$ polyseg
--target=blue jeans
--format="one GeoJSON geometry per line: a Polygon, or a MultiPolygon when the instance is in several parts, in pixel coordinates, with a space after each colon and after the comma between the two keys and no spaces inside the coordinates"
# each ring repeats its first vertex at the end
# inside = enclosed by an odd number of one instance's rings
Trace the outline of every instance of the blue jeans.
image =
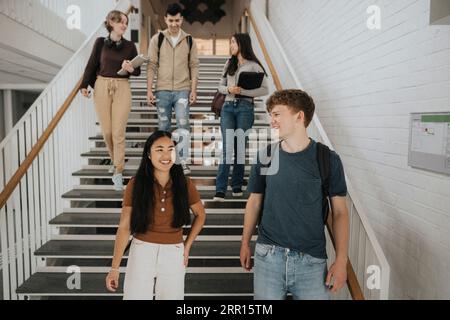
{"type": "Polygon", "coordinates": [[[157,100],[156,105],[158,112],[158,124],[159,130],[167,131],[171,131],[172,111],[174,108],[178,131],[183,137],[183,144],[177,145],[177,152],[181,160],[186,160],[188,155],[188,151],[190,147],[190,132],[189,113],[190,109],[189,102],[189,91],[158,91],[154,94],[157,100]]]}
{"type": "Polygon", "coordinates": [[[286,299],[287,293],[290,292],[295,300],[329,300],[330,296],[329,291],[325,284],[327,273],[327,266],[326,259],[316,258],[304,253],[283,248],[276,246],[257,243],[254,256],[254,300],[277,300],[286,299]]]}
{"type": "Polygon", "coordinates": [[[252,128],[254,121],[254,105],[250,101],[237,99],[237,100],[225,102],[222,108],[220,120],[223,146],[222,159],[222,163],[219,167],[216,179],[216,192],[221,192],[226,193],[230,168],[231,164],[233,164],[232,180],[231,185],[233,189],[242,187],[243,183],[245,166],[246,151],[246,147],[248,140],[248,135],[245,135],[245,139],[236,138],[235,136],[227,136],[227,130],[232,130],[228,133],[235,133],[237,129],[242,129],[241,134],[252,128]],[[233,159],[234,152],[234,161],[233,159]]]}

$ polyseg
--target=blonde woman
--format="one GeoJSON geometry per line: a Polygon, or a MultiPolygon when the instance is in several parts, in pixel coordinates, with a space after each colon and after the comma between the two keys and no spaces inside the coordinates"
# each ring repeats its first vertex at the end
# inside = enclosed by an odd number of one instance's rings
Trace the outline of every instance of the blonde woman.
{"type": "Polygon", "coordinates": [[[109,13],[105,22],[105,27],[109,33],[107,37],[99,37],[96,41],[91,55],[85,70],[80,90],[82,95],[89,99],[90,95],[89,86],[94,89],[94,103],[97,115],[108,151],[114,166],[110,171],[114,173],[112,180],[114,184],[114,189],[118,191],[123,190],[123,174],[125,159],[125,132],[131,105],[131,91],[128,79],[131,75],[136,76],[140,75],[140,68],[134,69],[130,61],[138,54],[134,43],[123,38],[128,26],[128,16],[122,12],[115,10],[109,13]],[[127,75],[123,76],[116,74],[122,68],[127,71],[127,75]]]}

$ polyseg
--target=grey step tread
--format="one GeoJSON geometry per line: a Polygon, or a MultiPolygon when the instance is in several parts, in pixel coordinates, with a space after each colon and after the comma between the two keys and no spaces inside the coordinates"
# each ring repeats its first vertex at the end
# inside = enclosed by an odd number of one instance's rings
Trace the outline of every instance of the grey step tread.
{"type": "MultiPolygon", "coordinates": [[[[89,214],[81,213],[61,213],[50,221],[50,225],[58,225],[62,226],[67,225],[81,225],[85,226],[94,225],[106,225],[114,227],[117,227],[120,219],[120,213],[93,213],[89,214]]],[[[206,215],[205,227],[212,226],[230,226],[243,227],[244,214],[215,214],[213,215],[206,215]]]]}
{"type": "MultiPolygon", "coordinates": [[[[149,119],[145,119],[129,118],[127,123],[128,127],[129,125],[146,124],[153,124],[157,125],[159,120],[157,118],[149,119]]],[[[200,120],[202,121],[202,125],[213,126],[220,126],[220,121],[219,119],[215,120],[203,119],[191,119],[192,121],[196,120],[200,120]]],[[[268,127],[271,125],[265,120],[255,120],[254,123],[254,127],[268,127]]],[[[173,118],[171,123],[176,125],[176,119],[173,118]]],[[[191,126],[195,124],[193,123],[192,123],[191,126]]],[[[98,125],[98,122],[95,123],[98,125]]]]}
{"type": "MultiPolygon", "coordinates": [[[[213,79],[206,79],[210,81],[207,85],[206,83],[201,81],[202,85],[197,87],[197,93],[201,94],[202,93],[210,91],[216,91],[218,88],[218,84],[220,81],[220,77],[217,78],[213,79]],[[216,82],[213,84],[212,81],[216,82]]],[[[141,92],[145,90],[145,93],[147,90],[147,85],[141,85],[139,88],[133,87],[134,82],[131,82],[131,90],[137,89],[137,90],[141,92]]],[[[154,91],[156,88],[155,83],[154,81],[152,88],[154,91]]],[[[141,80],[141,84],[143,82],[141,78],[137,80],[141,80]]]]}
{"type": "MultiPolygon", "coordinates": [[[[222,139],[220,133],[219,133],[215,135],[209,135],[205,134],[203,138],[203,139],[199,136],[194,136],[194,138],[191,134],[192,143],[193,142],[199,143],[198,142],[208,143],[216,141],[222,141],[222,139]]],[[[149,132],[144,134],[138,135],[140,134],[133,134],[132,132],[128,132],[125,138],[127,143],[129,141],[145,142],[152,133],[153,132],[149,132]]],[[[104,142],[104,140],[103,136],[99,134],[99,135],[89,137],[90,142],[91,141],[100,142],[104,142]]],[[[255,141],[254,139],[250,139],[250,141],[255,141]]]]}
{"type": "MultiPolygon", "coordinates": [[[[113,199],[118,201],[122,201],[123,197],[123,192],[121,191],[110,190],[78,189],[74,189],[62,195],[62,198],[67,199],[87,199],[85,200],[94,199],[113,199]]],[[[215,190],[200,190],[199,192],[202,199],[212,199],[215,194],[215,190]]],[[[227,192],[227,197],[230,199],[246,200],[248,197],[248,193],[244,191],[244,195],[241,197],[232,197],[231,192],[227,192]]]]}
{"type": "MultiPolygon", "coordinates": [[[[84,294],[93,295],[103,295],[108,293],[105,287],[105,283],[106,273],[81,273],[81,290],[70,290],[67,286],[67,282],[69,274],[63,273],[54,273],[36,272],[15,291],[19,294],[42,295],[56,295],[60,294],[73,295],[80,295],[84,294]]],[[[253,291],[253,273],[187,273],[185,280],[185,294],[251,294],[253,291]]],[[[120,285],[117,292],[122,294],[124,275],[120,275],[120,285]]]]}
{"type": "MultiPolygon", "coordinates": [[[[104,151],[92,151],[84,153],[80,156],[85,157],[109,157],[109,156],[108,152],[104,151]]],[[[126,151],[125,155],[126,159],[128,157],[140,157],[142,156],[142,152],[136,151],[126,151]]]]}
{"type": "MultiPolygon", "coordinates": [[[[109,173],[107,169],[83,169],[73,173],[73,176],[81,176],[86,177],[90,176],[101,177],[109,178],[110,177],[112,178],[113,173],[109,173]]],[[[192,170],[191,174],[188,176],[197,178],[208,177],[216,177],[217,172],[212,170],[192,170]]],[[[124,170],[123,174],[124,178],[126,178],[133,177],[136,173],[137,170],[124,170]]],[[[247,175],[251,172],[248,171],[244,173],[248,174],[247,175]]]]}
{"type": "MultiPolygon", "coordinates": [[[[91,151],[81,154],[82,157],[93,158],[108,158],[109,160],[109,155],[107,151],[91,151]]],[[[126,159],[133,158],[141,158],[142,156],[142,151],[128,151],[128,149],[125,153],[125,157],[126,159]]],[[[213,151],[215,152],[211,152],[213,158],[219,158],[220,156],[220,152],[218,151],[213,151]]],[[[251,162],[249,157],[247,155],[246,160],[246,164],[251,166],[251,162]]],[[[194,158],[203,156],[203,154],[201,153],[195,153],[194,158]]]]}
{"type": "MultiPolygon", "coordinates": [[[[213,99],[213,96],[211,95],[207,95],[203,96],[203,95],[199,93],[197,96],[197,102],[194,106],[194,108],[196,104],[204,104],[211,103],[213,99]]],[[[132,101],[136,102],[137,103],[144,101],[144,103],[147,99],[146,95],[139,95],[136,100],[134,96],[132,97],[132,101]]],[[[255,98],[254,101],[255,104],[262,104],[264,107],[265,105],[266,98],[255,98]]]]}
{"type": "MultiPolygon", "coordinates": [[[[95,240],[50,240],[38,249],[35,253],[36,256],[55,257],[59,256],[72,257],[105,257],[112,258],[114,250],[114,241],[104,240],[99,241],[95,240]]],[[[198,241],[193,244],[190,253],[190,257],[194,259],[202,257],[218,258],[227,257],[232,257],[239,258],[241,243],[240,241],[198,241]]],[[[254,248],[254,242],[252,242],[252,248],[254,248]]]]}
{"type": "MultiPolygon", "coordinates": [[[[155,110],[155,108],[142,107],[140,108],[132,108],[131,110],[131,114],[135,114],[140,113],[138,114],[153,115],[157,115],[157,110],[155,110]]],[[[200,109],[200,107],[194,108],[190,107],[190,114],[199,115],[203,115],[210,116],[215,114],[209,109],[211,108],[207,107],[206,111],[205,109],[200,109]]],[[[266,111],[267,110],[259,108],[254,110],[255,114],[260,115],[265,115],[266,111]]]]}

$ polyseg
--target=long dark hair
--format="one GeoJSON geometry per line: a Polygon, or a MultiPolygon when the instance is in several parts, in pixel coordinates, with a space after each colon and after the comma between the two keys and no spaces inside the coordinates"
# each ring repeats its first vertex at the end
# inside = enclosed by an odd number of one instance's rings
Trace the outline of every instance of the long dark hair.
{"type": "MultiPolygon", "coordinates": [[[[244,59],[258,63],[261,67],[267,76],[265,69],[259,60],[256,56],[253,50],[250,36],[246,33],[237,33],[233,35],[238,45],[239,51],[244,59]]],[[[236,56],[232,55],[229,61],[228,67],[224,77],[227,75],[234,76],[238,68],[238,58],[236,54],[236,56]]]]}
{"type": "MultiPolygon", "coordinates": [[[[155,181],[154,174],[154,167],[149,157],[151,153],[151,147],[159,138],[166,137],[172,139],[171,133],[163,131],[156,131],[147,139],[144,148],[141,162],[136,174],[132,196],[132,209],[130,225],[131,234],[140,233],[145,233],[154,222],[154,206],[155,200],[154,185],[155,181]]],[[[189,209],[187,181],[182,169],[181,165],[174,164],[170,170],[170,176],[172,180],[172,187],[174,214],[172,223],[172,227],[179,228],[190,223],[190,214],[189,209]]]]}

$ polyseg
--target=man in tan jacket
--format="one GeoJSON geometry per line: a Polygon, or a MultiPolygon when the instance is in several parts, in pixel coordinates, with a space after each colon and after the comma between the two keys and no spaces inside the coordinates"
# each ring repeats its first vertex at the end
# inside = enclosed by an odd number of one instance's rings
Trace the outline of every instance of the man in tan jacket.
{"type": "Polygon", "coordinates": [[[190,170],[187,164],[188,151],[190,144],[189,106],[194,104],[197,99],[197,88],[199,73],[199,62],[196,43],[191,36],[184,32],[181,28],[183,22],[182,9],[177,3],[168,6],[165,19],[168,28],[152,37],[149,48],[149,62],[147,74],[147,98],[150,105],[156,104],[158,114],[159,130],[170,131],[171,127],[172,110],[174,108],[177,122],[177,129],[174,136],[182,138],[181,143],[177,145],[184,173],[189,174],[190,170]],[[157,72],[155,94],[153,94],[153,79],[157,72]]]}

